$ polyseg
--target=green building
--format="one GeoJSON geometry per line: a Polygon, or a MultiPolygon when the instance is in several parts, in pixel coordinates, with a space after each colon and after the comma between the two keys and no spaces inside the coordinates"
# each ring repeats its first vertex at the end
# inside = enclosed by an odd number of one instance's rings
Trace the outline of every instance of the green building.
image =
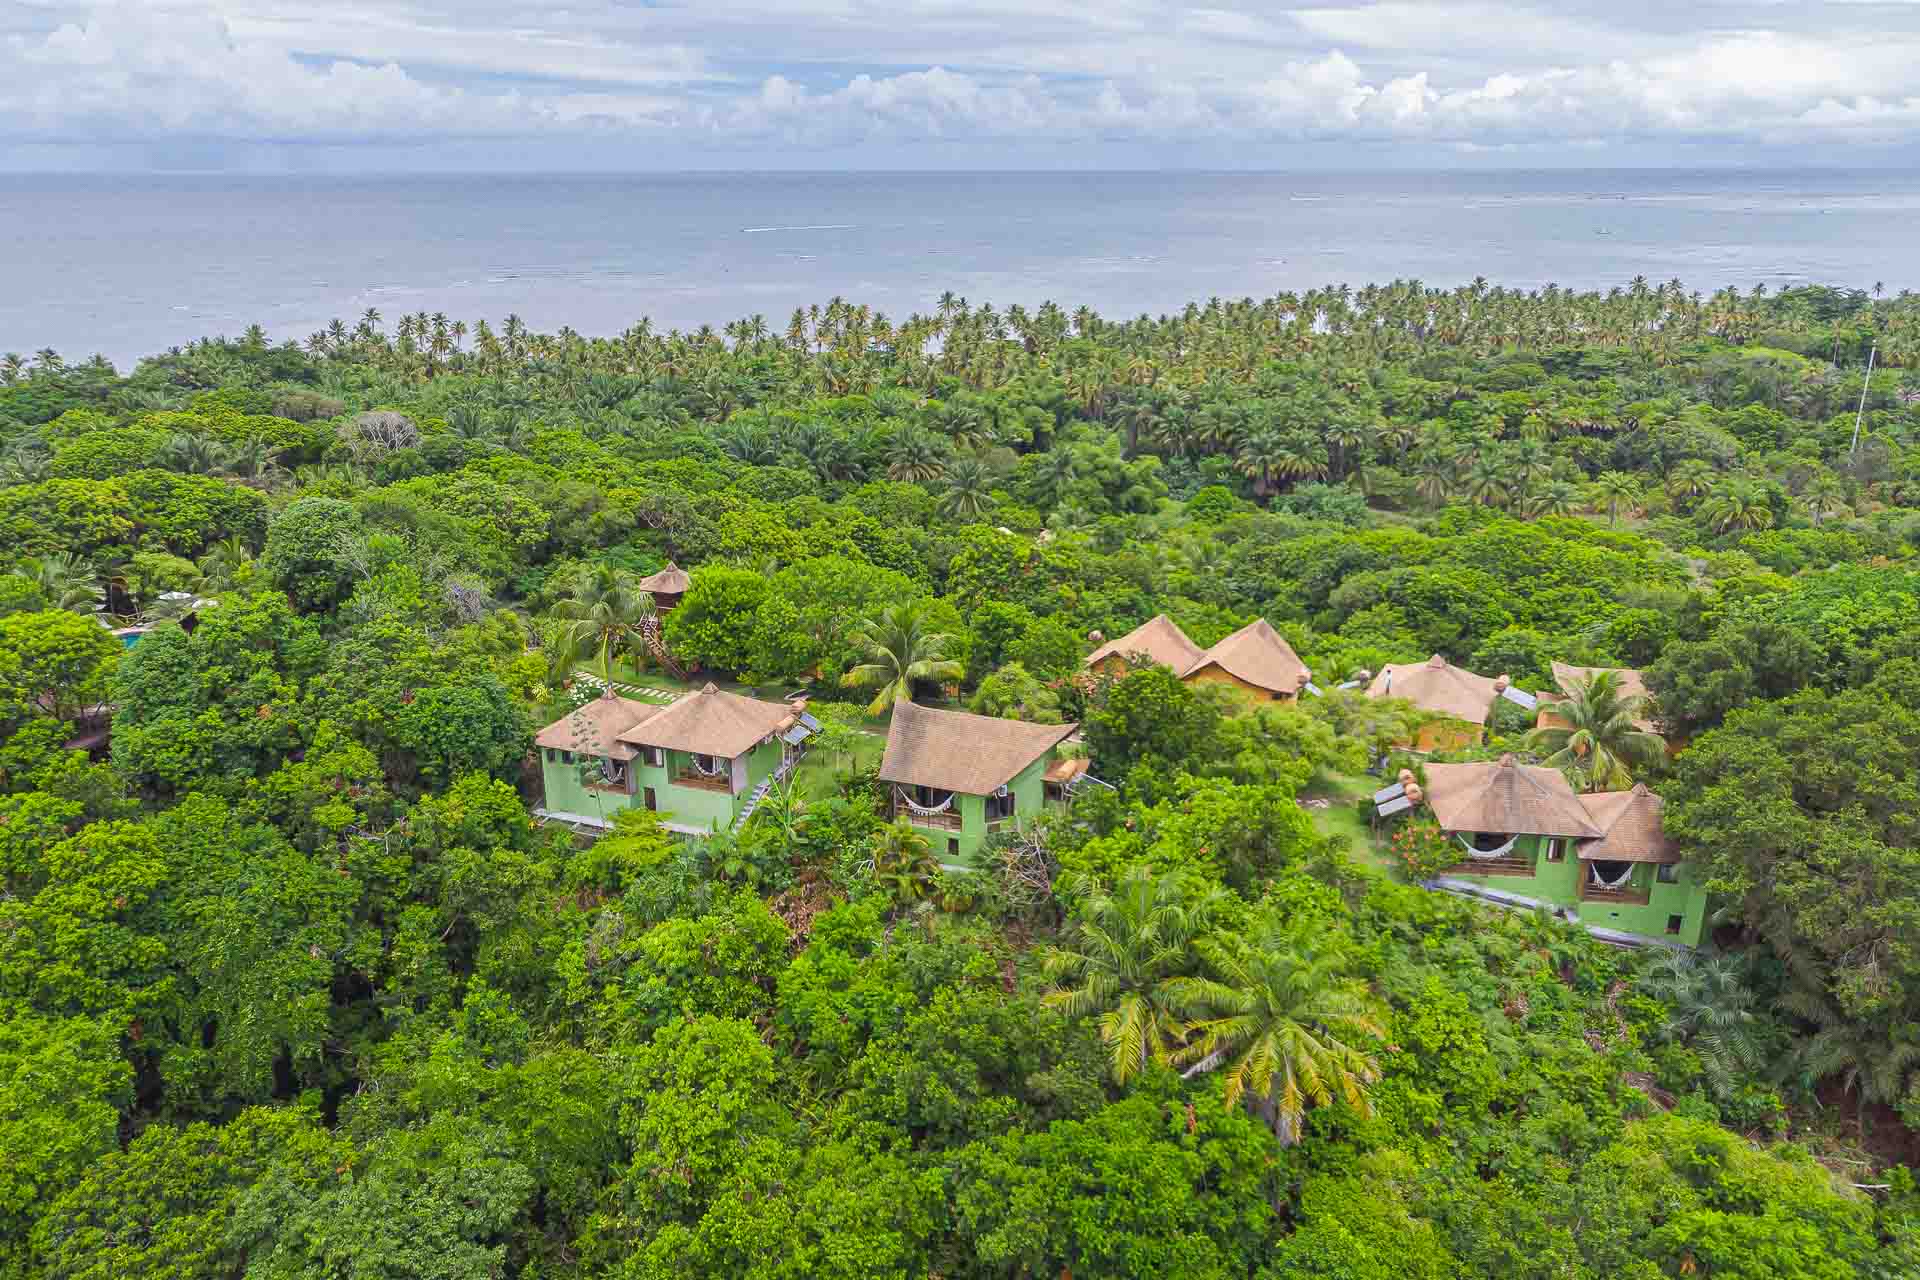
{"type": "Polygon", "coordinates": [[[1065,803],[1068,789],[1085,770],[1085,760],[1060,758],[1058,746],[1078,726],[1037,724],[927,708],[906,701],[895,705],[879,776],[889,787],[888,804],[892,815],[926,831],[937,859],[948,865],[963,865],[990,835],[1040,812],[1046,804],[1065,803]]]}
{"type": "Polygon", "coordinates": [[[804,704],[772,703],[724,692],[709,683],[701,690],[664,706],[619,698],[609,691],[544,729],[534,740],[541,755],[546,802],[535,815],[579,828],[607,829],[618,811],[639,806],[662,814],[662,826],[684,834],[703,835],[734,828],[745,821],[772,785],[797,765],[806,738],[819,726],[805,713],[804,704]]]}
{"type": "Polygon", "coordinates": [[[1708,896],[1697,869],[1688,864],[1662,829],[1662,800],[1642,785],[1620,792],[1576,794],[1558,769],[1520,765],[1508,754],[1497,763],[1428,764],[1424,791],[1407,797],[1428,804],[1438,825],[1460,843],[1464,857],[1436,880],[1438,886],[1520,906],[1547,905],[1606,939],[1623,942],[1697,946],[1703,936],[1708,896]]]}

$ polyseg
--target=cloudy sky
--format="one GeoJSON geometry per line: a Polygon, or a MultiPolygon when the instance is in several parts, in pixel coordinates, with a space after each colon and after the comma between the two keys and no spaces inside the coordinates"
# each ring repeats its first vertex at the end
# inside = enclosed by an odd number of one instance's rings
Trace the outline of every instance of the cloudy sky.
{"type": "Polygon", "coordinates": [[[1914,162],[1920,146],[1920,0],[1407,0],[1184,4],[1163,0],[567,0],[0,0],[0,167],[165,169],[926,167],[1102,164],[1212,167],[1851,163],[1914,162]]]}

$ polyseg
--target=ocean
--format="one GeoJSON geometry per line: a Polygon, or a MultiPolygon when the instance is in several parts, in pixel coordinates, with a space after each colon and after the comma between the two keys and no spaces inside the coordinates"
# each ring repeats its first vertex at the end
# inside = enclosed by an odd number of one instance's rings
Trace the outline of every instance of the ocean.
{"type": "Polygon", "coordinates": [[[72,361],[99,352],[126,369],[141,355],[259,323],[275,339],[303,339],[332,319],[422,311],[496,322],[513,312],[534,328],[610,335],[647,316],[660,328],[721,324],[757,313],[779,330],[793,308],[841,296],[903,318],[951,291],[976,303],[1086,305],[1109,317],[1174,311],[1190,301],[1412,277],[1445,287],[1483,277],[1497,285],[1594,287],[1677,278],[1698,289],[1826,283],[1863,288],[1920,287],[1920,173],[1636,170],[1373,174],[1033,173],[798,173],[448,177],[0,176],[0,352],[54,348],[72,361]]]}

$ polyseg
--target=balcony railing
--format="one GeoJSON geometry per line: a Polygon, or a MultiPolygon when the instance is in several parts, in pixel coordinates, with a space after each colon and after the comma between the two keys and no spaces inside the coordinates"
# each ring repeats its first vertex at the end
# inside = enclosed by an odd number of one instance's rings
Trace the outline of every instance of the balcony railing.
{"type": "Polygon", "coordinates": [[[1509,857],[1483,859],[1468,859],[1447,868],[1441,874],[1448,875],[1472,875],[1530,877],[1534,874],[1534,864],[1531,858],[1509,857]]]}
{"type": "Polygon", "coordinates": [[[1583,882],[1580,893],[1581,900],[1607,904],[1647,906],[1650,902],[1650,891],[1630,888],[1609,889],[1596,886],[1588,882],[1583,882]]]}
{"type": "Polygon", "coordinates": [[[731,778],[712,778],[690,771],[683,771],[673,776],[671,785],[723,794],[732,794],[731,778]]]}
{"type": "Polygon", "coordinates": [[[893,815],[896,819],[903,818],[912,825],[932,829],[960,831],[963,824],[956,797],[951,805],[943,811],[930,813],[916,811],[908,799],[896,789],[893,796],[893,815]]]}

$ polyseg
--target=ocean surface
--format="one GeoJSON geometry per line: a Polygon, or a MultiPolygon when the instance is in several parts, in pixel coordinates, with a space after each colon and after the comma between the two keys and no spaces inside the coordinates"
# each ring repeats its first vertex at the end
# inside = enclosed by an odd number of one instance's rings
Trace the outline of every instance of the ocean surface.
{"type": "Polygon", "coordinates": [[[759,312],[778,330],[794,308],[840,295],[902,318],[950,290],[974,302],[1087,305],[1110,317],[1174,311],[1190,300],[1412,278],[1447,287],[1481,276],[1504,286],[1611,286],[1639,276],[1702,288],[1823,282],[1855,287],[1920,288],[1920,173],[1636,170],[1418,174],[973,173],[430,177],[0,176],[0,351],[54,348],[72,360],[100,352],[127,369],[138,356],[259,322],[276,339],[302,339],[337,316],[350,323],[371,306],[388,319],[423,309],[471,321],[517,313],[533,328],[614,334],[646,315],[660,328],[717,325],[759,312]]]}

